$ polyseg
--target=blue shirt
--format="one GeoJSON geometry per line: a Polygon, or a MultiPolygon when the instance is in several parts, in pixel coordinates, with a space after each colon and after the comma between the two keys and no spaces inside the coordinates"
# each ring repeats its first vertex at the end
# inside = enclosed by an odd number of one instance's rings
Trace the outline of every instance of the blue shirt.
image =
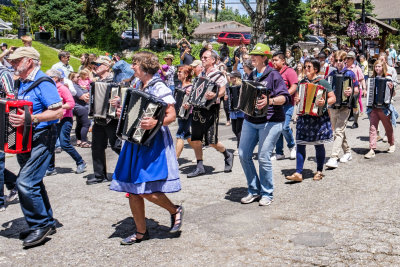
{"type": "Polygon", "coordinates": [[[340,73],[341,74],[342,74],[346,77],[350,77],[352,80],[353,86],[359,87],[359,83],[354,72],[348,69],[346,68],[348,67],[344,67],[341,71],[335,70],[331,72],[328,76],[333,76],[340,73]]]}
{"type": "MultiPolygon", "coordinates": [[[[18,90],[18,99],[30,101],[33,103],[33,114],[39,114],[45,111],[51,106],[57,105],[61,106],[61,99],[58,93],[57,88],[55,84],[47,81],[42,82],[39,85],[28,92],[23,92],[35,81],[42,77],[47,76],[40,69],[36,74],[36,75],[33,81],[27,81],[21,82],[20,86],[18,90]]],[[[58,120],[52,120],[54,121],[40,122],[35,128],[35,130],[41,129],[58,122],[58,120]]]]}

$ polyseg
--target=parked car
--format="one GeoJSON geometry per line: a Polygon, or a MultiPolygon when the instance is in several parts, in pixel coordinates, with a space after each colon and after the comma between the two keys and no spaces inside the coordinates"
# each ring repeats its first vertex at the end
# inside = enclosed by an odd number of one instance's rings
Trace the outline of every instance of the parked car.
{"type": "MultiPolygon", "coordinates": [[[[325,38],[321,36],[313,35],[306,35],[304,38],[304,40],[300,41],[299,42],[294,44],[293,47],[300,47],[301,51],[302,50],[306,49],[311,52],[313,48],[318,47],[321,51],[325,46],[325,38]]],[[[337,46],[333,44],[333,48],[337,50],[337,46]]]]}
{"type": "Polygon", "coordinates": [[[243,44],[250,45],[251,35],[250,33],[232,32],[222,32],[218,35],[217,42],[220,43],[227,43],[228,46],[237,46],[241,44],[243,44]]]}
{"type": "Polygon", "coordinates": [[[132,38],[132,29],[128,29],[126,30],[121,34],[121,38],[123,39],[139,39],[139,35],[137,31],[135,29],[134,33],[134,37],[132,38]]]}

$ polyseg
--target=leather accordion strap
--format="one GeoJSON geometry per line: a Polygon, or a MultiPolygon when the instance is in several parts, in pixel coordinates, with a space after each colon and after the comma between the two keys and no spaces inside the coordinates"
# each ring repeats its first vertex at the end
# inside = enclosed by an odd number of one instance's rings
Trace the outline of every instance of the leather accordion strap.
{"type": "Polygon", "coordinates": [[[32,126],[32,120],[31,115],[29,111],[29,106],[24,106],[25,118],[24,127],[22,144],[22,148],[23,150],[27,150],[27,148],[29,141],[30,133],[32,126]]]}

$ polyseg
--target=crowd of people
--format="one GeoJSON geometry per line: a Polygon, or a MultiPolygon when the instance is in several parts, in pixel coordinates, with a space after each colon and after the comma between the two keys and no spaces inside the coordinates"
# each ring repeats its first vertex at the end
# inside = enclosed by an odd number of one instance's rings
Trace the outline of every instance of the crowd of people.
{"type": "MultiPolygon", "coordinates": [[[[44,176],[56,174],[55,151],[66,151],[75,162],[77,175],[86,172],[87,164],[74,146],[91,150],[94,174],[87,179],[87,186],[111,180],[110,190],[126,193],[137,231],[121,241],[122,246],[138,243],[149,238],[145,217],[145,199],[167,210],[171,217],[170,233],[180,232],[184,213],[183,206],[175,205],[165,194],[181,191],[178,159],[181,155],[186,139],[194,153],[196,167],[186,177],[195,177],[206,174],[203,149],[208,146],[220,151],[224,163],[223,172],[232,172],[234,158],[238,157],[247,181],[248,194],[241,199],[242,205],[258,201],[260,206],[269,206],[274,199],[273,160],[285,160],[284,139],[289,151],[289,158],[296,161],[296,171],[285,179],[301,183],[307,145],[314,145],[317,165],[313,180],[317,181],[324,178],[324,165],[328,168],[338,168],[338,162],[345,163],[352,160],[350,141],[346,137],[348,121],[354,121],[351,128],[357,128],[360,114],[366,113],[370,119],[369,138],[369,151],[365,156],[366,160],[375,157],[376,142],[381,139],[389,143],[388,152],[392,154],[395,150],[393,130],[398,114],[391,103],[384,107],[363,107],[363,98],[367,93],[366,80],[370,77],[386,77],[393,96],[397,85],[396,58],[392,52],[380,54],[371,71],[365,57],[350,49],[335,51],[314,49],[310,56],[306,49],[297,61],[290,51],[272,51],[268,45],[260,43],[249,50],[245,45],[239,46],[230,58],[229,49],[225,43],[216,51],[211,44],[205,44],[197,60],[191,53],[191,45],[185,38],[178,42],[180,65],[173,66],[174,55],[169,54],[164,57],[165,64],[161,65],[155,53],[141,52],[134,54],[131,65],[117,56],[86,54],[81,55],[81,66],[76,72],[69,63],[70,53],[62,51],[58,54],[59,61],[44,73],[41,69],[40,54],[31,46],[32,40],[25,36],[24,47],[7,49],[6,44],[1,55],[0,80],[3,97],[17,98],[31,101],[33,105],[32,121],[34,126],[32,152],[16,155],[21,168],[16,175],[5,168],[5,154],[0,152],[0,211],[4,211],[7,203],[18,197],[29,229],[20,234],[24,247],[40,245],[46,237],[56,232],[56,225],[43,181],[44,176]],[[144,91],[160,99],[167,104],[162,126],[148,147],[121,141],[116,135],[118,119],[90,118],[88,109],[92,82],[127,83],[134,89],[144,91]],[[266,116],[254,116],[232,107],[231,92],[233,87],[240,87],[244,81],[258,82],[268,90],[268,96],[264,93],[256,102],[256,110],[266,109],[266,116]],[[183,103],[187,116],[177,118],[175,107],[175,90],[181,90],[189,96],[195,88],[195,81],[199,76],[211,81],[219,88],[217,93],[210,91],[205,94],[206,100],[213,101],[208,109],[183,103]],[[306,83],[315,84],[324,89],[326,96],[317,100],[318,116],[300,113],[297,105],[301,100],[299,94],[299,85],[306,83]],[[344,88],[343,95],[352,100],[349,105],[335,106],[336,96],[328,79],[340,74],[352,80],[352,87],[344,88]],[[226,116],[226,126],[231,126],[237,142],[232,151],[218,139],[218,133],[221,103],[226,116]],[[112,177],[107,176],[106,150],[109,145],[119,157],[112,177]],[[167,126],[177,120],[176,145],[167,126]],[[325,143],[334,142],[329,160],[325,163],[326,152],[325,143]],[[71,143],[71,133],[75,118],[75,143],[71,143]],[[9,196],[4,196],[4,183],[9,191],[9,196]],[[384,132],[378,128],[380,120],[384,127],[384,132]],[[259,170],[255,167],[254,160],[258,160],[259,170]],[[252,155],[258,145],[257,156],[252,155]],[[90,130],[92,135],[90,143],[88,136],[90,130]],[[296,135],[291,129],[296,126],[296,135]]],[[[10,114],[10,122],[15,128],[25,124],[26,116],[22,110],[19,114],[10,114]]],[[[156,118],[146,117],[141,122],[141,129],[152,130],[157,124],[156,118]]],[[[120,116],[122,98],[108,99],[120,116]]]]}

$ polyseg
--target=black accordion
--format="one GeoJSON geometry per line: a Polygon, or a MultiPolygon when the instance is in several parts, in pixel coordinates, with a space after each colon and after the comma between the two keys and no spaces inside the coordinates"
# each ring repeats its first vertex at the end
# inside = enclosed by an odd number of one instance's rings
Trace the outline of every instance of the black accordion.
{"type": "Polygon", "coordinates": [[[202,77],[196,77],[193,83],[193,87],[190,94],[189,100],[189,104],[190,104],[195,107],[205,109],[209,109],[216,101],[218,97],[219,90],[219,86],[216,82],[212,80],[212,76],[213,77],[217,75],[222,75],[221,73],[217,72],[217,73],[208,78],[202,77]],[[207,100],[205,96],[207,92],[213,92],[216,94],[214,98],[210,100],[207,100]]]}
{"type": "Polygon", "coordinates": [[[189,118],[191,108],[187,109],[186,110],[183,106],[186,104],[189,104],[189,99],[190,95],[187,95],[186,92],[185,88],[176,88],[174,92],[175,104],[175,106],[176,116],[182,119],[188,119],[188,116],[189,118]]]}
{"type": "Polygon", "coordinates": [[[342,106],[346,106],[350,108],[351,108],[354,91],[351,92],[353,93],[349,96],[345,96],[344,91],[349,87],[353,89],[353,82],[351,77],[346,76],[343,74],[336,74],[332,76],[328,76],[328,81],[332,87],[333,90],[336,98],[336,102],[331,106],[337,108],[342,106]]]}
{"type": "Polygon", "coordinates": [[[391,81],[390,80],[383,77],[377,77],[373,78],[369,78],[367,84],[367,107],[376,108],[383,108],[388,107],[391,102],[392,95],[392,91],[387,84],[391,81]]]}
{"type": "Polygon", "coordinates": [[[7,153],[17,154],[30,152],[32,145],[32,124],[31,117],[33,104],[29,101],[22,100],[6,99],[0,99],[0,151],[7,153]],[[19,108],[24,110],[25,114],[25,121],[24,125],[17,127],[12,126],[9,121],[9,114],[18,114],[18,110],[19,108]]]}
{"type": "Polygon", "coordinates": [[[109,102],[116,96],[121,96],[121,87],[117,84],[113,83],[99,82],[91,83],[90,97],[89,106],[89,116],[94,118],[109,119],[116,119],[116,107],[112,106],[109,102]]]}
{"type": "Polygon", "coordinates": [[[134,89],[129,89],[126,93],[123,103],[121,113],[116,131],[116,135],[121,139],[130,142],[142,145],[150,145],[151,140],[162,126],[166,110],[168,105],[165,102],[154,96],[142,91],[134,89]],[[156,126],[152,129],[148,130],[142,129],[140,125],[142,120],[145,117],[152,117],[158,121],[156,126]]]}
{"type": "Polygon", "coordinates": [[[229,111],[233,112],[238,110],[239,99],[240,91],[241,86],[229,86],[227,89],[229,111]]]}
{"type": "Polygon", "coordinates": [[[252,117],[263,117],[267,116],[269,99],[270,91],[262,84],[258,82],[254,81],[244,80],[241,87],[240,91],[238,104],[237,108],[242,111],[246,114],[252,117]],[[262,109],[257,109],[256,104],[257,106],[257,101],[262,99],[262,95],[266,95],[267,99],[267,105],[262,109]]]}

